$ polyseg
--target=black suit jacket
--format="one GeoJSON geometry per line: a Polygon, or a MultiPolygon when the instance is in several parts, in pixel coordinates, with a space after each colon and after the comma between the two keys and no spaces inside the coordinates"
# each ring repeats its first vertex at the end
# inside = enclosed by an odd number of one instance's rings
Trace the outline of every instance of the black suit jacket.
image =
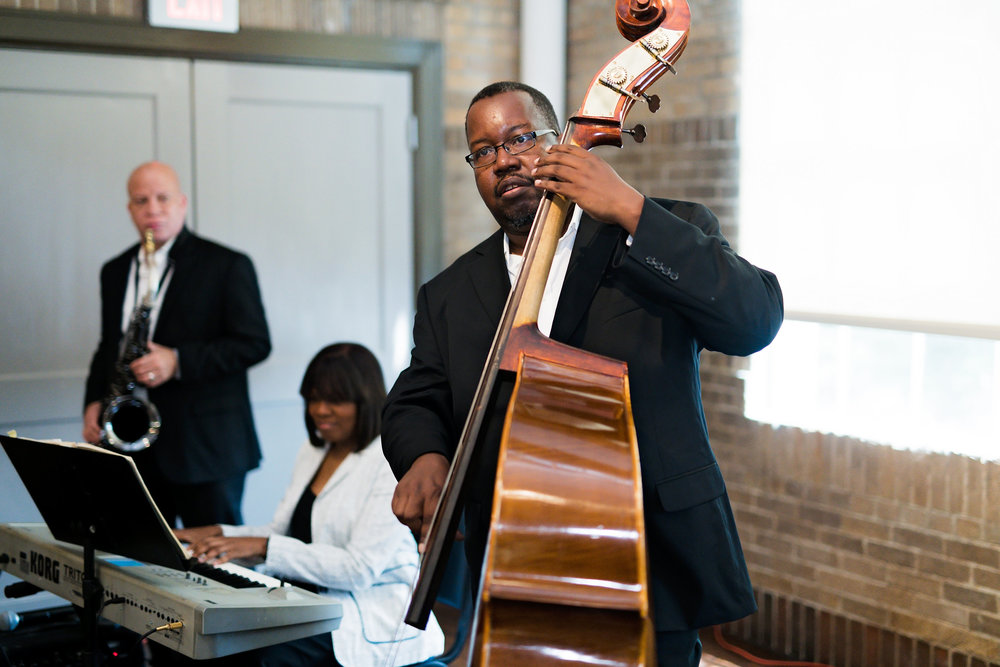
{"type": "MultiPolygon", "coordinates": [[[[168,254],[172,272],[151,340],[179,351],[180,377],[149,391],[149,397],[159,410],[162,423],[161,434],[145,456],[151,456],[165,477],[171,482],[188,484],[222,480],[255,468],[260,461],[260,450],[251,412],[246,369],[266,358],[270,351],[270,339],[254,267],[247,256],[193,234],[185,226],[168,254]]],[[[131,264],[135,261],[138,243],[103,265],[101,273],[102,321],[101,339],[94,353],[86,386],[85,404],[107,397],[122,335],[122,311],[131,264]]]]}
{"type": "MultiPolygon", "coordinates": [[[[739,258],[722,235],[716,217],[704,206],[686,202],[647,199],[631,247],[627,247],[625,230],[582,217],[550,337],[574,346],[627,362],[642,477],[654,616],[657,630],[680,630],[706,626],[742,617],[756,609],[722,474],[711,450],[700,397],[699,354],[703,348],[744,356],[760,349],[774,339],[783,317],[781,293],[775,276],[739,258]]],[[[452,457],[510,287],[503,256],[501,231],[496,233],[419,289],[411,362],[392,388],[384,415],[383,447],[398,478],[418,456],[433,451],[452,457]]],[[[475,569],[481,559],[491,504],[497,449],[511,378],[502,379],[471,474],[466,507],[467,551],[475,569]]]]}

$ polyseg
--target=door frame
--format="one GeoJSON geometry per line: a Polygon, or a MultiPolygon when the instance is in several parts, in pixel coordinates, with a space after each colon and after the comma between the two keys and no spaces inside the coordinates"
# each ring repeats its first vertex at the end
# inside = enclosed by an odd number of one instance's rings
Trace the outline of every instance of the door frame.
{"type": "Polygon", "coordinates": [[[6,47],[95,53],[113,55],[158,56],[243,62],[401,70],[409,72],[412,80],[412,113],[417,120],[417,138],[419,149],[412,152],[414,219],[414,285],[418,287],[442,269],[443,223],[443,48],[439,42],[354,35],[339,35],[244,28],[235,33],[223,33],[150,27],[132,20],[0,9],[0,46],[6,47]]]}

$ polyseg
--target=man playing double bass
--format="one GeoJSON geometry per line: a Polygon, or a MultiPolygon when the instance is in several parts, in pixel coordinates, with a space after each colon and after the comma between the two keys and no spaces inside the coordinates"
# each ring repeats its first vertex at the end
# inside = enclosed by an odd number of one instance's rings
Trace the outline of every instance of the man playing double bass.
{"type": "MultiPolygon", "coordinates": [[[[384,415],[383,449],[399,481],[393,500],[394,513],[424,540],[509,291],[520,268],[522,250],[544,190],[564,196],[577,206],[558,244],[538,318],[540,330],[559,342],[627,362],[639,451],[656,651],[660,665],[698,666],[701,652],[697,628],[735,620],[756,610],[752,590],[722,475],[710,447],[700,395],[699,352],[708,349],[732,355],[748,355],[766,346],[776,335],[783,317],[782,296],[775,276],[739,257],[728,244],[713,213],[701,204],[645,197],[621,179],[605,161],[580,147],[556,144],[559,129],[552,105],[539,91],[518,82],[498,82],[483,89],[472,100],[465,119],[470,162],[480,195],[501,228],[419,289],[411,362],[391,389],[384,415]]],[[[478,575],[488,535],[497,454],[511,382],[503,379],[494,393],[469,475],[465,506],[465,549],[474,576],[478,575]]]]}

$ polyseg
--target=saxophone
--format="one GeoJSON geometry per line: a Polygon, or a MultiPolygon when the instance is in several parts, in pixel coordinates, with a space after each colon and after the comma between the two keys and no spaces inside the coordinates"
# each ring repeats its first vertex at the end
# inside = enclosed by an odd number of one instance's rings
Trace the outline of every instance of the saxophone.
{"type": "MultiPolygon", "coordinates": [[[[139,385],[130,367],[131,362],[147,353],[147,343],[150,336],[150,320],[155,298],[155,282],[151,277],[146,293],[133,312],[114,371],[109,395],[106,399],[101,418],[103,445],[126,453],[136,452],[149,447],[157,438],[161,424],[158,409],[147,399],[134,394],[139,385]]],[[[147,228],[144,238],[145,259],[147,266],[152,267],[152,257],[155,247],[152,230],[147,228]]]]}

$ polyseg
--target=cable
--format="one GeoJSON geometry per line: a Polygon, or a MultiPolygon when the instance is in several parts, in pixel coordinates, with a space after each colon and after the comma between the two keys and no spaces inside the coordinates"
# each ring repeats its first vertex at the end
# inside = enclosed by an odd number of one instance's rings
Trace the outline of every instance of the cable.
{"type": "Polygon", "coordinates": [[[139,638],[136,642],[137,645],[156,632],[170,630],[174,630],[182,628],[184,624],[180,621],[173,622],[156,627],[148,631],[141,636],[139,638]]]}
{"type": "Polygon", "coordinates": [[[127,599],[121,596],[116,596],[109,599],[107,598],[103,599],[97,611],[96,617],[100,617],[103,612],[105,607],[110,604],[121,604],[127,602],[127,599]]]}
{"type": "Polygon", "coordinates": [[[772,660],[759,657],[725,640],[722,634],[721,626],[717,625],[713,627],[713,635],[714,639],[719,646],[746,659],[755,664],[773,667],[833,667],[829,664],[803,661],[772,660]]]}
{"type": "Polygon", "coordinates": [[[117,652],[112,655],[112,659],[122,659],[126,658],[146,639],[153,634],[157,632],[169,630],[174,630],[182,628],[184,624],[181,620],[155,627],[145,633],[138,638],[126,652],[117,652]]]}

